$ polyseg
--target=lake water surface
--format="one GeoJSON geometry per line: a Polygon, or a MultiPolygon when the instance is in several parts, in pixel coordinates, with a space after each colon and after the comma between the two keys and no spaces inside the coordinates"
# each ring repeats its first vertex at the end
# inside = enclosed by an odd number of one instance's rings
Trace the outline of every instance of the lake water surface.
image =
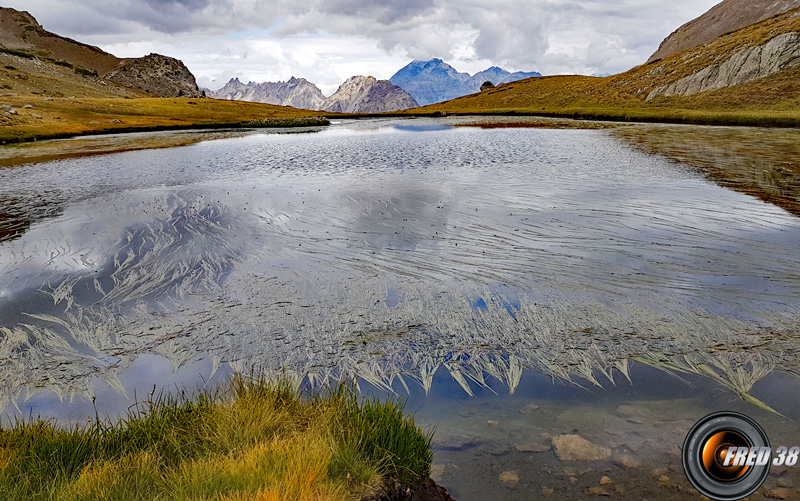
{"type": "MultiPolygon", "coordinates": [[[[261,132],[174,148],[70,159],[0,169],[0,402],[6,418],[39,415],[70,423],[93,415],[92,395],[102,413],[116,415],[154,390],[196,389],[252,370],[291,376],[314,388],[336,381],[354,381],[366,394],[400,393],[421,423],[436,426],[434,476],[458,499],[530,499],[541,495],[580,498],[596,486],[619,498],[696,496],[681,472],[679,451],[690,425],[711,411],[743,410],[762,424],[773,442],[799,446],[800,220],[791,210],[726,187],[708,169],[737,163],[730,150],[756,171],[765,154],[742,147],[741,131],[695,127],[633,126],[616,130],[451,127],[451,120],[351,121],[303,134],[261,132]],[[551,447],[551,436],[575,433],[612,452],[596,461],[562,461],[551,447]],[[704,150],[696,142],[711,129],[716,142],[704,150]],[[687,143],[701,160],[678,150],[687,143]],[[709,152],[719,150],[726,158],[717,162],[709,152]]],[[[800,474],[779,469],[768,480],[765,489],[800,487],[800,474]]],[[[800,132],[758,131],[789,149],[800,155],[800,132]]],[[[781,197],[798,200],[794,170],[782,166],[781,197]]]]}

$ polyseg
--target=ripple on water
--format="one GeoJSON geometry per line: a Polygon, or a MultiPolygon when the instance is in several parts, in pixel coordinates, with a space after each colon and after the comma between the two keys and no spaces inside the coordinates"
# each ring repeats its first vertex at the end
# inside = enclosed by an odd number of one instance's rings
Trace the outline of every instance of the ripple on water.
{"type": "Polygon", "coordinates": [[[0,331],[3,352],[0,373],[5,404],[46,388],[62,396],[91,395],[98,379],[122,390],[119,371],[144,355],[161,355],[179,368],[206,358],[211,370],[247,371],[252,367],[292,371],[314,384],[356,376],[382,389],[414,381],[429,391],[436,371],[445,371],[468,394],[498,379],[513,392],[526,368],[565,381],[602,385],[628,377],[631,359],[675,372],[700,373],[746,399],[754,383],[774,369],[797,370],[796,345],[800,291],[800,221],[783,210],[713,184],[689,168],[630,147],[601,131],[522,129],[460,129],[382,121],[299,135],[258,134],[174,148],[59,161],[0,171],[1,214],[17,211],[34,223],[0,247],[0,331]]]}

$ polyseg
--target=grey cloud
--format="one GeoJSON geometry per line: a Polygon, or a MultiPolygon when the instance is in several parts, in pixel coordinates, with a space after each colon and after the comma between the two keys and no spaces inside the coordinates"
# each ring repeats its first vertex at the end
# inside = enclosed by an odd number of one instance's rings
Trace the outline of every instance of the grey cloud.
{"type": "Polygon", "coordinates": [[[330,2],[324,1],[317,4],[316,9],[323,13],[334,14],[354,18],[363,18],[372,20],[383,25],[391,25],[400,21],[406,21],[414,17],[423,15],[435,8],[436,4],[434,0],[410,0],[395,2],[387,2],[383,0],[341,0],[343,1],[330,2]]]}
{"type": "MultiPolygon", "coordinates": [[[[392,2],[380,0],[64,0],[5,0],[12,7],[29,10],[48,29],[77,39],[87,35],[94,44],[148,40],[164,44],[163,53],[176,44],[218,37],[224,41],[229,33],[251,33],[274,40],[289,40],[297,36],[312,37],[322,33],[361,38],[389,53],[405,53],[409,58],[452,57],[459,51],[464,58],[463,45],[471,45],[473,59],[490,61],[494,64],[547,73],[564,72],[606,73],[622,71],[644,61],[663,38],[679,26],[711,7],[717,0],[672,0],[667,7],[661,0],[572,0],[567,2],[552,0],[411,0],[392,2]],[[471,33],[474,38],[464,39],[464,33],[471,33]]],[[[359,54],[346,54],[346,58],[357,59],[359,54]]]]}

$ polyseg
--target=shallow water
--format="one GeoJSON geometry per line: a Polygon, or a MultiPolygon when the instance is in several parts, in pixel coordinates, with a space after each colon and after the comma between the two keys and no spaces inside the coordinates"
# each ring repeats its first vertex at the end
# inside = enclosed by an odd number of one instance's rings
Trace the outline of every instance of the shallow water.
{"type": "Polygon", "coordinates": [[[352,379],[367,393],[406,392],[421,422],[437,426],[437,477],[461,499],[527,499],[546,488],[575,498],[599,483],[598,472],[613,476],[612,494],[631,497],[631,487],[650,482],[653,496],[669,496],[677,486],[689,490],[674,456],[691,424],[710,411],[734,407],[759,417],[769,433],[789,439],[800,409],[784,392],[797,393],[800,286],[800,220],[784,209],[709,181],[696,166],[631,146],[630,139],[602,130],[452,128],[447,120],[342,122],[316,134],[256,134],[167,149],[129,152],[0,169],[0,212],[28,223],[4,234],[0,247],[0,400],[7,416],[38,414],[73,422],[92,414],[92,394],[102,412],[114,415],[153,389],[196,388],[251,369],[293,375],[312,386],[352,379]],[[598,463],[560,461],[553,451],[530,452],[525,445],[545,449],[551,436],[572,431],[614,450],[611,460],[598,463]],[[517,470],[520,482],[499,482],[501,473],[517,470]],[[657,467],[673,467],[665,482],[657,467]]]}

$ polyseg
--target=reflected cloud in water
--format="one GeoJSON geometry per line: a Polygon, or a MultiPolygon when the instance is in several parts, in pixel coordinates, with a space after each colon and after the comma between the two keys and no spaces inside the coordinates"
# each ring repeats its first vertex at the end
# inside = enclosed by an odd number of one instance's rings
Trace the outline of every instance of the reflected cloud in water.
{"type": "Polygon", "coordinates": [[[689,169],[629,148],[603,131],[442,129],[435,123],[391,133],[381,121],[381,133],[328,131],[313,136],[255,135],[173,149],[69,160],[4,174],[10,196],[36,185],[42,196],[58,187],[66,196],[61,215],[39,221],[18,239],[0,243],[0,377],[3,408],[49,390],[60,398],[90,397],[101,383],[129,397],[131,387],[149,391],[157,371],[138,371],[144,357],[161,356],[177,371],[172,382],[196,387],[199,378],[262,369],[296,376],[312,386],[343,380],[358,380],[386,390],[416,384],[429,391],[435,374],[448,374],[468,395],[498,380],[513,393],[527,369],[582,386],[615,384],[630,377],[630,364],[642,363],[674,373],[700,374],[757,405],[770,406],[750,396],[754,383],[775,369],[797,373],[800,221],[781,210],[709,183],[689,169]]]}

